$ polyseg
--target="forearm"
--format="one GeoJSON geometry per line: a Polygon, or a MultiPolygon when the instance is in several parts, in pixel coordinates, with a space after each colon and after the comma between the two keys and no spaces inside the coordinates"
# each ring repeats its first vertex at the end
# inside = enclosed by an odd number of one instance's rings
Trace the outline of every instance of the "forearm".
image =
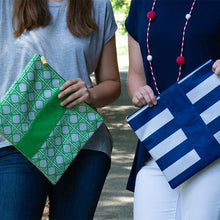
{"type": "Polygon", "coordinates": [[[92,88],[89,88],[89,95],[87,103],[96,108],[100,107],[103,107],[113,102],[120,96],[121,90],[120,81],[108,80],[106,80],[97,85],[92,88]]]}
{"type": "Polygon", "coordinates": [[[140,88],[146,85],[146,81],[144,76],[143,78],[143,75],[138,74],[134,74],[133,70],[129,70],[127,79],[127,83],[128,91],[129,95],[131,98],[132,99],[140,88]]]}

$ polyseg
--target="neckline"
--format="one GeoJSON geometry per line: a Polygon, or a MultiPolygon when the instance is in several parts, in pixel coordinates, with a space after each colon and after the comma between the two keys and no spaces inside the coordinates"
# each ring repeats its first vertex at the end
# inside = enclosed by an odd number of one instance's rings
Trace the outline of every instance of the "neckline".
{"type": "Polygon", "coordinates": [[[54,2],[50,2],[52,1],[48,2],[48,6],[51,7],[60,7],[66,5],[66,0],[61,0],[63,1],[54,2]]]}

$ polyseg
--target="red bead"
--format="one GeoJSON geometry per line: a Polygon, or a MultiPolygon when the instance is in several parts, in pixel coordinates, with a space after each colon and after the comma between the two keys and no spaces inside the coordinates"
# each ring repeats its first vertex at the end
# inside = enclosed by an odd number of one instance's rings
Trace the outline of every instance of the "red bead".
{"type": "Polygon", "coordinates": [[[153,19],[151,20],[155,19],[156,15],[156,13],[152,10],[153,11],[149,11],[147,14],[147,18],[149,19],[153,19]]]}
{"type": "Polygon", "coordinates": [[[181,65],[185,63],[185,58],[183,56],[179,56],[178,58],[177,56],[176,62],[181,65]]]}

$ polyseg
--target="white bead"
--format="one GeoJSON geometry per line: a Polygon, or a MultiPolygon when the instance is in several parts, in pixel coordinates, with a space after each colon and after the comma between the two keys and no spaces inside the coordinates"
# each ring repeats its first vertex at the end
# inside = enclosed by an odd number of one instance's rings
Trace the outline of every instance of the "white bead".
{"type": "Polygon", "coordinates": [[[150,55],[148,55],[147,58],[148,61],[152,61],[153,59],[154,58],[150,55]]]}
{"type": "Polygon", "coordinates": [[[188,21],[191,17],[191,14],[186,14],[186,18],[188,21]]]}

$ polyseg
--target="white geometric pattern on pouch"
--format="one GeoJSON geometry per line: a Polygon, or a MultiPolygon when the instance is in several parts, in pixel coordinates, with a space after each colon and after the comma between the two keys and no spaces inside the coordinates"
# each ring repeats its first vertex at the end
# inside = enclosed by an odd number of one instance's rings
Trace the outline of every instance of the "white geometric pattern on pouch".
{"type": "Polygon", "coordinates": [[[68,126],[63,126],[62,131],[65,135],[66,134],[69,133],[69,129],[68,126]]]}
{"type": "Polygon", "coordinates": [[[36,90],[37,89],[41,89],[42,87],[42,86],[41,82],[36,82],[35,85],[36,90]]]}
{"type": "Polygon", "coordinates": [[[18,115],[14,115],[13,118],[13,122],[15,123],[19,123],[20,121],[20,117],[18,115]]]}
{"type": "Polygon", "coordinates": [[[49,136],[52,137],[54,134],[54,132],[52,131],[49,136]]]}
{"type": "Polygon", "coordinates": [[[59,156],[56,158],[57,163],[59,164],[63,163],[63,157],[59,156]]]}
{"type": "Polygon", "coordinates": [[[85,131],[87,128],[86,124],[85,123],[81,123],[79,126],[79,127],[81,131],[85,131]]]}
{"type": "Polygon", "coordinates": [[[88,113],[88,116],[89,120],[95,120],[95,114],[93,113],[88,113]]]}
{"type": "Polygon", "coordinates": [[[21,92],[23,92],[27,91],[27,87],[26,84],[22,84],[24,83],[20,84],[19,83],[19,88],[21,92]]]}
{"type": "Polygon", "coordinates": [[[31,72],[28,73],[28,78],[30,81],[34,80],[34,74],[31,72]]]}
{"type": "Polygon", "coordinates": [[[7,106],[3,106],[3,110],[4,114],[9,114],[10,112],[10,108],[7,106]]]}
{"type": "Polygon", "coordinates": [[[65,153],[70,152],[70,146],[68,145],[64,145],[63,148],[64,148],[64,152],[67,152],[65,153]]]}
{"type": "Polygon", "coordinates": [[[24,123],[23,125],[22,123],[22,129],[23,131],[27,131],[28,129],[28,124],[24,123]]]}
{"type": "Polygon", "coordinates": [[[7,126],[5,127],[4,128],[4,134],[10,134],[11,132],[11,127],[7,126]]]}
{"type": "Polygon", "coordinates": [[[48,171],[50,175],[55,174],[55,168],[54,167],[50,167],[48,171]]]}
{"type": "Polygon", "coordinates": [[[77,134],[72,134],[71,137],[72,137],[72,141],[77,142],[79,139],[77,134]]]}
{"type": "Polygon", "coordinates": [[[51,75],[49,71],[44,71],[44,77],[45,79],[49,79],[51,75]]]}
{"type": "Polygon", "coordinates": [[[86,111],[86,107],[84,106],[79,106],[79,111],[81,112],[85,112],[86,111]]]}
{"type": "Polygon", "coordinates": [[[48,152],[49,157],[50,156],[54,156],[54,150],[53,149],[49,149],[48,152]]]}
{"type": "Polygon", "coordinates": [[[30,120],[34,120],[35,119],[35,115],[34,112],[29,112],[28,116],[30,120]]]}
{"type": "Polygon", "coordinates": [[[90,132],[89,135],[90,138],[94,133],[95,132],[90,132]]]}
{"type": "Polygon", "coordinates": [[[54,79],[53,81],[52,79],[52,85],[55,87],[59,87],[59,80],[58,79],[54,79]]]}
{"type": "Polygon", "coordinates": [[[17,134],[13,136],[13,141],[15,142],[19,142],[20,138],[20,135],[17,134]]]}
{"type": "Polygon", "coordinates": [[[27,104],[22,104],[21,107],[22,112],[27,112],[27,104]]]}
{"type": "Polygon", "coordinates": [[[78,121],[76,116],[74,115],[72,116],[70,116],[70,120],[72,123],[76,123],[78,121]]]}
{"type": "Polygon", "coordinates": [[[29,100],[32,101],[34,100],[34,94],[33,93],[29,93],[28,96],[29,100]]]}
{"type": "Polygon", "coordinates": [[[19,100],[17,95],[13,95],[12,94],[11,99],[13,103],[17,103],[19,100]]]}
{"type": "Polygon", "coordinates": [[[41,67],[41,62],[39,61],[38,60],[35,64],[36,69],[40,69],[41,67]]]}
{"type": "Polygon", "coordinates": [[[47,164],[46,160],[41,160],[40,163],[41,168],[42,167],[46,167],[47,164]]]}
{"type": "Polygon", "coordinates": [[[56,145],[61,145],[62,141],[61,143],[61,138],[59,137],[58,136],[55,140],[56,145]]]}
{"type": "Polygon", "coordinates": [[[43,108],[43,102],[41,101],[37,101],[36,103],[36,107],[39,109],[43,108]]]}
{"type": "Polygon", "coordinates": [[[42,149],[45,148],[46,148],[46,143],[44,143],[41,147],[42,149]]]}
{"type": "Polygon", "coordinates": [[[51,96],[51,91],[49,90],[45,90],[44,93],[44,95],[46,98],[50,98],[51,96]]]}

